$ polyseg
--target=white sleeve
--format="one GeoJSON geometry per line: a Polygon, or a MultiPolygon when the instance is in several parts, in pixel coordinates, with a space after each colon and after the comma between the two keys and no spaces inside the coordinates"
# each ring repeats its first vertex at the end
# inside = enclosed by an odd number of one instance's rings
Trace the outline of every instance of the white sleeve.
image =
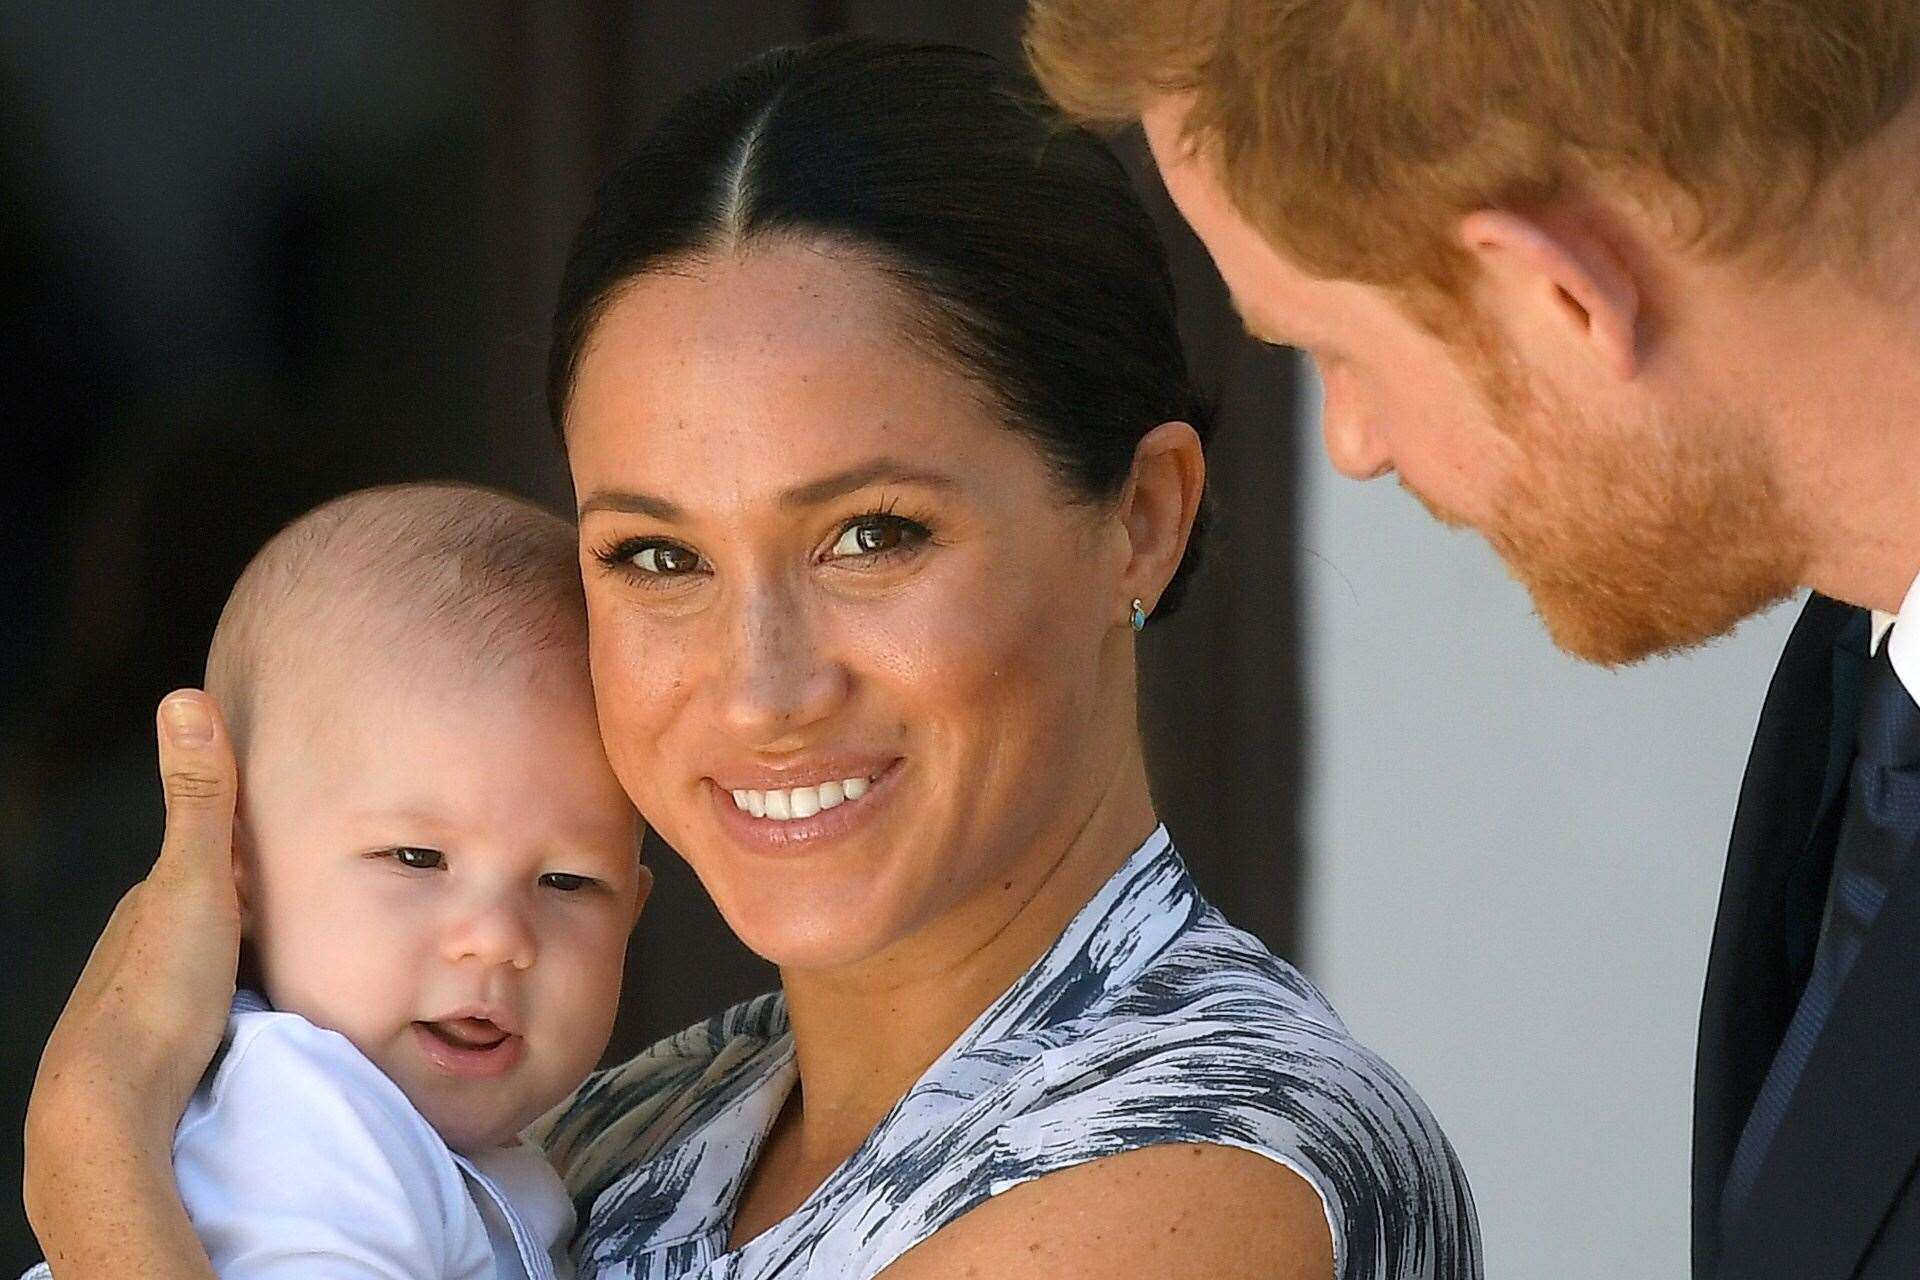
{"type": "Polygon", "coordinates": [[[221,1280],[493,1280],[494,1266],[486,1231],[447,1148],[394,1084],[344,1038],[284,1013],[236,1017],[236,1034],[209,1090],[197,1096],[175,1138],[174,1169],[189,1216],[221,1280]]]}

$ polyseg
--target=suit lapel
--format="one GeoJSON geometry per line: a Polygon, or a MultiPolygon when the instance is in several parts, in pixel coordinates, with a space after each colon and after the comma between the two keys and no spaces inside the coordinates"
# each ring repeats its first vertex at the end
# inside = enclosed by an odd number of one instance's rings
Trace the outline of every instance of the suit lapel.
{"type": "Polygon", "coordinates": [[[1839,1280],[1852,1275],[1920,1157],[1920,1099],[1916,1099],[1916,1064],[1920,1064],[1920,858],[1910,858],[1894,883],[1822,1032],[1764,1162],[1750,1200],[1728,1223],[1724,1274],[1729,1278],[1792,1276],[1797,1280],[1839,1280]]]}
{"type": "Polygon", "coordinates": [[[1833,853],[1834,799],[1844,785],[1851,741],[1854,651],[1865,652],[1866,613],[1816,595],[1809,600],[1783,654],[1764,707],[1737,809],[1702,1005],[1695,1107],[1693,1192],[1695,1273],[1702,1278],[1717,1275],[1722,1242],[1721,1200],[1728,1164],[1810,968],[1833,853]]]}

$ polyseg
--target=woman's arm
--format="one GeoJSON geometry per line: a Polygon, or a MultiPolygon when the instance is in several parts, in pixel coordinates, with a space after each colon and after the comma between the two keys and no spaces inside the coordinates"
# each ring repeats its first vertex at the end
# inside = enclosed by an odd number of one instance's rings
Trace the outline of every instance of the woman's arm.
{"type": "Polygon", "coordinates": [[[1065,1169],[1009,1189],[948,1224],[883,1271],[879,1280],[951,1280],[976,1274],[1006,1280],[1109,1280],[1113,1277],[1153,1277],[1157,1280],[1332,1280],[1334,1263],[1331,1236],[1319,1196],[1304,1179],[1273,1159],[1243,1150],[1215,1145],[1164,1145],[1138,1149],[1065,1169]]]}
{"type": "Polygon", "coordinates": [[[28,1217],[58,1280],[209,1280],[214,1274],[182,1207],[170,1164],[172,1132],[220,1040],[234,988],[241,925],[231,855],[236,779],[231,744],[212,700],[199,691],[181,691],[161,703],[159,753],[167,815],[163,847],[150,875],[123,898],[98,942],[45,1048],[27,1113],[23,1191],[28,1217]]]}

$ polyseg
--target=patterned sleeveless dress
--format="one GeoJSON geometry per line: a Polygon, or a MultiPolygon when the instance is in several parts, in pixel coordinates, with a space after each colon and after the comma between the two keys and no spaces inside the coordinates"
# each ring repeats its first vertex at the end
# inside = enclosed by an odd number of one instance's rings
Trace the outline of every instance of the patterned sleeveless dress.
{"type": "Polygon", "coordinates": [[[1071,922],[1054,945],[940,1057],[848,1160],[791,1215],[733,1252],[725,1247],[735,1208],[759,1150],[797,1077],[785,1005],[777,993],[747,1002],[592,1077],[535,1132],[564,1176],[582,1223],[572,1249],[582,1280],[867,1280],[947,1223],[1008,1188],[1078,1164],[1154,1144],[1217,1144],[1249,1150],[1284,1164],[1317,1189],[1328,1217],[1339,1280],[1480,1280],[1479,1235],[1470,1190],[1454,1153],[1428,1109],[1400,1076],[1352,1037],[1317,990],[1204,901],[1164,829],[1157,830],[1071,922]]]}

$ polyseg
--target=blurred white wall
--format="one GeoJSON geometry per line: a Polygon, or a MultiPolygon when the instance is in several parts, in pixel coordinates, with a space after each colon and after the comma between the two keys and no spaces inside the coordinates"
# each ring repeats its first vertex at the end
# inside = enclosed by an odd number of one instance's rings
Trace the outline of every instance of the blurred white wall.
{"type": "Polygon", "coordinates": [[[1358,485],[1333,473],[1320,449],[1317,406],[1310,397],[1298,434],[1303,480],[1303,610],[1309,713],[1305,968],[1359,1036],[1385,1054],[1423,1093],[1460,1150],[1480,1208],[1490,1278],[1589,1280],[1687,1275],[1690,1098],[1696,1016],[1728,832],[1757,711],[1798,606],[1782,606],[1704,652],[1611,673],[1580,665],[1552,650],[1523,593],[1477,536],[1445,531],[1391,480],[1358,485]]]}

